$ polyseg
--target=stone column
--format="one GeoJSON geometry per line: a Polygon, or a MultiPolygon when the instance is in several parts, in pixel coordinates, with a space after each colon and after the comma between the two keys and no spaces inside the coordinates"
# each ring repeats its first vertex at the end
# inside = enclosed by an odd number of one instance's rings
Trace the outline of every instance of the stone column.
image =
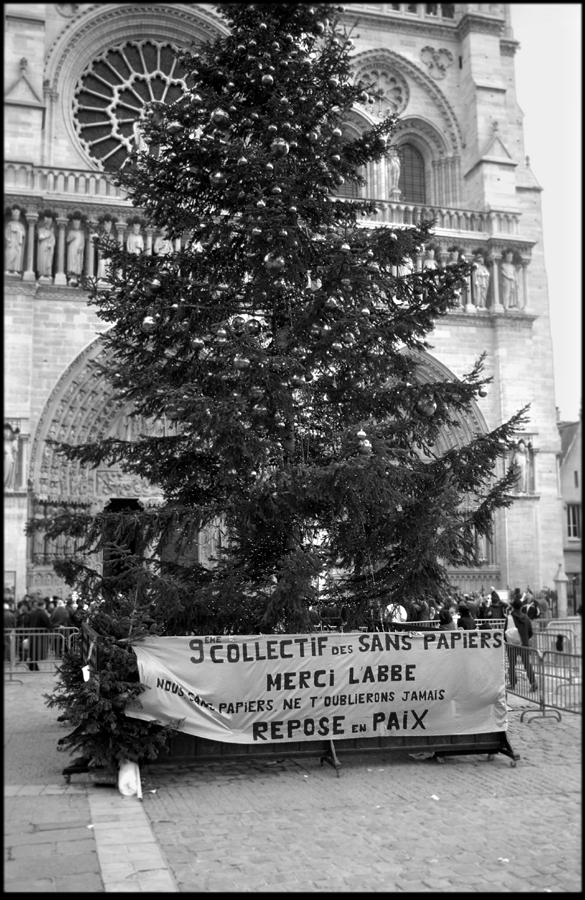
{"type": "Polygon", "coordinates": [[[28,229],[26,249],[26,259],[25,270],[23,276],[23,281],[35,281],[34,260],[35,232],[35,227],[38,217],[38,213],[27,213],[27,221],[28,229]]]}
{"type": "MultiPolygon", "coordinates": [[[[477,310],[472,293],[471,275],[467,275],[465,280],[466,284],[464,289],[465,293],[465,309],[466,313],[475,314],[477,310]]],[[[470,257],[466,254],[462,254],[461,259],[462,262],[470,262],[470,257]]]]}
{"type": "Polygon", "coordinates": [[[490,282],[492,289],[492,299],[491,310],[494,312],[503,312],[504,308],[500,301],[499,290],[499,268],[498,264],[501,259],[501,253],[491,252],[488,257],[487,262],[491,264],[492,270],[490,282]]]}
{"type": "Polygon", "coordinates": [[[527,271],[530,261],[529,257],[522,256],[521,262],[522,268],[522,282],[523,304],[522,309],[526,311],[529,307],[529,289],[527,271]]]}
{"type": "Polygon", "coordinates": [[[93,220],[88,220],[87,226],[85,252],[84,267],[84,273],[86,277],[93,278],[95,274],[95,257],[96,251],[93,240],[97,231],[97,222],[93,220]]]}
{"type": "Polygon", "coordinates": [[[67,280],[65,272],[65,230],[68,220],[66,217],[57,217],[56,221],[58,226],[57,262],[57,270],[55,275],[54,284],[57,285],[67,285],[67,280]]]}

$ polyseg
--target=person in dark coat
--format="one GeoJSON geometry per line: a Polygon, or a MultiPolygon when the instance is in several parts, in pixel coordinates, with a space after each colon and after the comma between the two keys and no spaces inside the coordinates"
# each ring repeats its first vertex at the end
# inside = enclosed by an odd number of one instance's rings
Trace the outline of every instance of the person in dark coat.
{"type": "Polygon", "coordinates": [[[460,604],[459,609],[459,619],[456,627],[466,630],[476,630],[477,626],[475,620],[471,614],[469,609],[466,604],[460,604]]]}
{"type": "Polygon", "coordinates": [[[8,602],[4,602],[4,657],[5,661],[10,661],[11,638],[10,633],[16,626],[16,617],[8,602]]]}
{"type": "Polygon", "coordinates": [[[55,655],[60,658],[65,645],[65,640],[67,633],[61,630],[71,627],[71,615],[69,610],[62,599],[57,599],[55,608],[50,617],[52,630],[62,634],[62,637],[55,639],[55,655]]]}
{"type": "Polygon", "coordinates": [[[532,622],[522,610],[522,600],[519,596],[513,600],[510,614],[519,632],[522,644],[516,645],[506,642],[509,666],[510,689],[514,689],[516,682],[516,663],[518,658],[522,661],[532,690],[536,692],[537,688],[535,676],[530,660],[530,640],[533,634],[532,622]]]}
{"type": "Polygon", "coordinates": [[[30,635],[29,642],[29,659],[28,666],[30,671],[39,671],[38,661],[46,660],[48,653],[48,633],[51,628],[51,624],[50,619],[42,603],[36,600],[32,600],[32,607],[29,619],[29,628],[39,632],[47,631],[47,635],[40,633],[30,635]]]}
{"type": "Polygon", "coordinates": [[[453,621],[453,617],[449,609],[442,609],[439,613],[439,631],[455,630],[455,625],[453,621]]]}

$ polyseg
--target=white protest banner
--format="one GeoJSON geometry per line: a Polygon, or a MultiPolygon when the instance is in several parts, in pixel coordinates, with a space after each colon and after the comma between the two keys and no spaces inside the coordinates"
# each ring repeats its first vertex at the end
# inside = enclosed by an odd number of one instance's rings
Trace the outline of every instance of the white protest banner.
{"type": "Polygon", "coordinates": [[[126,708],[127,716],[167,724],[180,719],[182,731],[203,738],[238,744],[397,735],[412,731],[418,735],[458,735],[505,731],[507,727],[505,692],[503,633],[495,630],[412,633],[324,633],[302,635],[149,637],[134,644],[141,683],[146,687],[135,706],[126,708]]]}

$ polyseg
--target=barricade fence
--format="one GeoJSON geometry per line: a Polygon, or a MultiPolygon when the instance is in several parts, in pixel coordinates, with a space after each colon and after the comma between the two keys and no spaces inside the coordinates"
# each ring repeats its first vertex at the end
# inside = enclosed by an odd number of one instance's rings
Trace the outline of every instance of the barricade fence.
{"type": "Polygon", "coordinates": [[[10,681],[15,680],[13,676],[38,672],[52,673],[60,662],[65,651],[71,648],[73,642],[79,630],[73,627],[63,627],[51,631],[44,629],[16,628],[6,632],[4,636],[4,673],[10,681]]]}
{"type": "Polygon", "coordinates": [[[534,647],[520,647],[507,644],[505,658],[507,690],[514,695],[535,703],[538,707],[522,711],[521,722],[527,716],[555,717],[557,721],[561,720],[560,710],[582,714],[582,658],[580,654],[573,654],[548,650],[540,650],[534,647]]]}

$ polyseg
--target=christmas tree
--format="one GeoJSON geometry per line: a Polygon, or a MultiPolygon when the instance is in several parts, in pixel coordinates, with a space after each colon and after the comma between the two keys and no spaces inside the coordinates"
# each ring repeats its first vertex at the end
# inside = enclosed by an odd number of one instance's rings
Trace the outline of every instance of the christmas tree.
{"type": "Polygon", "coordinates": [[[353,82],[350,36],[340,24],[340,8],[325,4],[224,4],[219,7],[231,33],[179,57],[186,88],[175,102],[150,104],[141,123],[140,142],[117,176],[136,208],[165,237],[156,256],[103,244],[110,261],[109,286],[88,285],[99,317],[112,326],[101,338],[110,356],[106,369],[119,398],[133,405],[134,414],[167,426],[132,442],[113,438],[82,446],[61,446],[66,457],[87,466],[114,463],[158,486],[165,502],[157,508],[107,510],[98,515],[65,515],[50,525],[50,535],[66,531],[78,541],[78,554],[57,567],[86,596],[105,597],[93,624],[114,640],[150,629],[166,634],[300,632],[310,630],[309,606],[317,600],[317,586],[345,607],[348,628],[361,624],[370,601],[409,603],[425,592],[440,597],[447,586],[446,566],[475,565],[475,535],[490,535],[493,511],[508,504],[515,471],[498,478],[497,466],[525,415],[525,409],[499,427],[441,455],[433,449],[443,428],[452,427],[486,389],[482,357],[464,378],[430,382],[421,373],[433,326],[457,304],[470,269],[466,264],[416,271],[412,262],[432,238],[432,221],[409,227],[375,226],[376,203],[339,197],[341,185],[363,186],[365,165],[387,155],[396,121],[392,115],[352,140],[345,127],[351,110],[376,99],[376,86],[353,82]],[[212,568],[193,559],[198,532],[211,526],[222,537],[212,568]],[[88,561],[103,552],[103,573],[88,561]]]}

